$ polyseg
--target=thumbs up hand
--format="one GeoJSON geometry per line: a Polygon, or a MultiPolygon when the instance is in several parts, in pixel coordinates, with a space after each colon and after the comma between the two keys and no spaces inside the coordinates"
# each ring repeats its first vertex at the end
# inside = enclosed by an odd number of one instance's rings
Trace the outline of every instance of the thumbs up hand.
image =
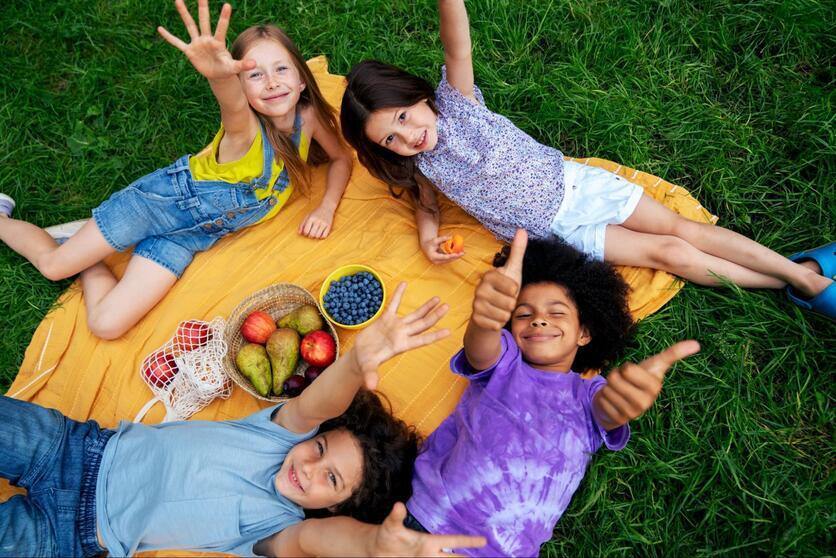
{"type": "Polygon", "coordinates": [[[665,350],[644,360],[637,364],[628,362],[611,371],[607,377],[607,385],[596,394],[592,404],[594,414],[599,424],[607,430],[619,427],[638,417],[651,407],[656,400],[661,390],[664,377],[667,372],[675,363],[700,351],[699,343],[693,340],[677,342],[665,350]]]}
{"type": "Polygon", "coordinates": [[[516,304],[522,277],[522,264],[527,244],[527,232],[523,229],[518,229],[512,242],[510,254],[506,263],[503,267],[493,269],[485,273],[476,289],[473,305],[472,323],[482,329],[493,331],[500,331],[510,318],[516,304]]]}

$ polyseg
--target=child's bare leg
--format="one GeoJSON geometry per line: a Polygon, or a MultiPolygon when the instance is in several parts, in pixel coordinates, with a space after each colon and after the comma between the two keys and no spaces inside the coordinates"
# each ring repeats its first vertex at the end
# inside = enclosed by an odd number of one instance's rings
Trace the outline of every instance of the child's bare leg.
{"type": "Polygon", "coordinates": [[[103,263],[99,263],[82,272],[81,281],[87,313],[88,324],[93,334],[102,339],[116,339],[133,326],[153,308],[173,286],[177,279],[173,273],[152,261],[139,256],[134,256],[130,260],[122,278],[118,282],[111,272],[103,263]]]}
{"type": "MultiPolygon", "coordinates": [[[[678,237],[702,252],[741,266],[758,273],[772,277],[783,283],[788,283],[806,296],[814,296],[822,291],[832,283],[831,279],[816,273],[808,267],[796,263],[744,236],[724,228],[694,221],[682,217],[644,194],[634,213],[621,225],[626,228],[638,232],[678,237]]],[[[739,286],[754,286],[738,282],[731,276],[727,276],[739,286]]],[[[716,273],[720,272],[712,269],[716,273]]]]}
{"type": "Polygon", "coordinates": [[[27,259],[49,280],[59,280],[76,274],[100,261],[105,257],[115,251],[106,240],[93,220],[84,225],[79,232],[60,247],[45,230],[31,223],[7,217],[0,217],[0,239],[13,250],[27,259]]]}
{"type": "Polygon", "coordinates": [[[606,231],[604,252],[606,261],[618,265],[626,265],[651,268],[666,271],[698,284],[710,286],[717,286],[722,284],[719,277],[724,277],[740,286],[748,288],[779,288],[785,285],[783,281],[703,252],[677,236],[642,233],[630,230],[618,225],[609,225],[606,231]]]}

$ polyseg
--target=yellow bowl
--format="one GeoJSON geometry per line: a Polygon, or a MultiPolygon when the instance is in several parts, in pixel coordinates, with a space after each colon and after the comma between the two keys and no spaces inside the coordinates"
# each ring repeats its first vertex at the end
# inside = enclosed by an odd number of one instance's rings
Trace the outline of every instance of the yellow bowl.
{"type": "Polygon", "coordinates": [[[373,269],[367,266],[358,264],[348,264],[340,267],[330,273],[322,284],[319,295],[319,304],[321,313],[329,321],[335,325],[347,329],[360,329],[367,326],[372,322],[381,314],[386,302],[386,286],[380,275],[373,269]],[[353,325],[342,324],[331,316],[326,310],[324,302],[324,298],[330,287],[332,282],[336,281],[345,276],[353,275],[363,271],[368,272],[380,283],[382,291],[382,301],[380,306],[372,317],[362,323],[353,325]]]}

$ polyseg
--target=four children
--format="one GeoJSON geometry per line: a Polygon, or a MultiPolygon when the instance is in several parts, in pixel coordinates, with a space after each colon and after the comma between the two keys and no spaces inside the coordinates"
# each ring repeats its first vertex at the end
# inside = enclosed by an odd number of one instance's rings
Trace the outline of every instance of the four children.
{"type": "MultiPolygon", "coordinates": [[[[445,64],[438,89],[396,67],[364,61],[350,72],[341,112],[343,135],[374,175],[414,194],[420,246],[431,261],[444,264],[460,255],[442,253],[434,185],[504,240],[513,240],[506,264],[485,274],[477,287],[462,350],[451,359],[452,370],[470,380],[459,405],[418,450],[418,435],[390,414],[374,393],[378,365],[396,355],[441,339],[448,331],[429,332],[447,310],[436,297],[402,318],[396,315],[406,285],[399,285],[383,315],[355,338],[355,345],[298,397],[235,422],[192,421],[151,426],[123,422],[115,431],[73,421],[57,412],[5,397],[0,400],[0,475],[29,491],[0,505],[0,554],[91,556],[106,551],[117,556],[152,549],[184,549],[252,555],[446,555],[451,547],[471,555],[535,556],[568,505],[596,449],[623,449],[629,438],[629,423],[654,404],[669,366],[699,350],[696,341],[680,342],[638,364],[625,363],[604,377],[582,378],[579,373],[609,365],[618,355],[633,325],[627,307],[628,286],[607,262],[661,268],[702,284],[717,285],[719,275],[745,287],[789,287],[793,297],[819,312],[836,318],[836,287],[829,275],[836,262],[832,248],[797,256],[797,264],[731,231],[682,219],[615,174],[565,161],[558,150],[537,143],[505,118],[488,110],[474,81],[467,16],[463,0],[439,0],[445,64]],[[334,517],[305,520],[304,510],[324,510],[334,517]]],[[[103,203],[77,234],[59,246],[44,229],[12,218],[13,199],[0,197],[0,238],[53,280],[80,273],[91,331],[103,338],[120,337],[162,298],[198,251],[207,249],[222,235],[273,217],[296,188],[307,185],[307,162],[331,160],[324,199],[299,225],[299,234],[325,239],[351,171],[350,155],[337,132],[336,119],[293,42],[275,26],[255,26],[241,33],[228,51],[224,43],[232,9],[225,3],[213,33],[207,0],[199,0],[197,24],[181,0],[174,1],[190,37],[188,44],[161,27],[158,32],[207,78],[221,109],[222,124],[208,148],[138,180],[103,203]],[[124,277],[118,282],[100,260],[136,244],[124,277]]]]}

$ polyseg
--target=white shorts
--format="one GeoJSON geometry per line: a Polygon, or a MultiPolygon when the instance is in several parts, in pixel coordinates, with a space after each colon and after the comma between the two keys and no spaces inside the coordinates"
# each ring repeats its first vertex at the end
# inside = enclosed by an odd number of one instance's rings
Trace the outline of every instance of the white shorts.
{"type": "Polygon", "coordinates": [[[642,188],[613,173],[603,169],[570,161],[564,161],[564,198],[550,226],[551,231],[576,248],[600,260],[604,260],[605,233],[608,224],[622,224],[633,213],[643,194],[642,188]]]}

